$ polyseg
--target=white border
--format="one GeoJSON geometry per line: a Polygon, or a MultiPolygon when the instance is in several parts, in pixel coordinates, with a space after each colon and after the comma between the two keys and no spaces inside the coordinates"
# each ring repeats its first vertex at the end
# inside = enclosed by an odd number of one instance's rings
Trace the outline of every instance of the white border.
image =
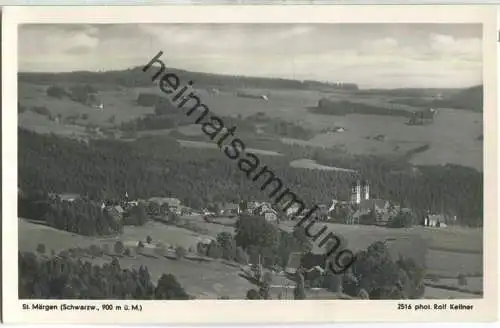
{"type": "MultiPolygon", "coordinates": [[[[496,319],[498,306],[497,293],[497,202],[495,198],[497,175],[497,103],[495,74],[496,70],[496,13],[494,7],[476,6],[351,6],[204,6],[132,7],[7,7],[3,9],[2,53],[3,67],[2,139],[3,143],[3,241],[3,309],[4,321],[8,323],[83,323],[162,324],[259,323],[396,322],[488,322],[496,319]],[[474,311],[397,311],[397,301],[332,301],[306,300],[297,302],[275,301],[223,301],[219,300],[171,301],[112,301],[114,305],[135,304],[140,303],[144,309],[141,313],[127,312],[43,312],[21,311],[21,303],[17,298],[18,275],[17,252],[18,245],[17,222],[17,24],[24,23],[165,23],[170,22],[267,23],[364,23],[368,22],[417,23],[483,23],[483,71],[485,91],[484,127],[485,147],[484,155],[485,207],[484,240],[484,298],[480,300],[451,300],[441,301],[450,304],[468,303],[474,305],[474,311]]],[[[73,304],[102,304],[110,301],[72,301],[73,304]]],[[[423,300],[403,302],[407,304],[433,304],[437,301],[423,300]]],[[[59,304],[68,302],[40,301],[44,304],[59,304]]]]}

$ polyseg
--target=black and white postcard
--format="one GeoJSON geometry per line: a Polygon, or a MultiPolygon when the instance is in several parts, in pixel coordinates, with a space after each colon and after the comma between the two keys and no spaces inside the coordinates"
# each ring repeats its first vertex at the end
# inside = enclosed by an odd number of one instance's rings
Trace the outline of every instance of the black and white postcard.
{"type": "Polygon", "coordinates": [[[173,7],[9,7],[3,10],[3,311],[5,322],[86,323],[266,323],[404,321],[487,321],[496,318],[497,294],[496,110],[496,16],[488,7],[391,6],[264,6],[220,7],[177,6],[173,7]]]}

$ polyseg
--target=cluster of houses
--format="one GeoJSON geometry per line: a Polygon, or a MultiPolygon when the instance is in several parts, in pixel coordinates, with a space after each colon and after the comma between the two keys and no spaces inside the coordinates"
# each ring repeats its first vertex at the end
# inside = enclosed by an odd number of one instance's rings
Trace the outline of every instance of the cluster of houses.
{"type": "MultiPolygon", "coordinates": [[[[377,198],[371,198],[369,182],[357,180],[352,186],[350,199],[345,201],[333,199],[330,206],[320,204],[316,213],[318,220],[323,221],[332,221],[347,224],[374,224],[383,226],[388,224],[393,218],[402,213],[412,215],[413,213],[411,209],[402,207],[388,200],[377,198]]],[[[452,223],[456,222],[456,216],[449,216],[442,214],[428,212],[419,222],[413,223],[429,227],[446,227],[448,223],[452,223]]],[[[297,215],[300,208],[298,204],[294,204],[287,209],[285,217],[291,220],[301,219],[304,215],[297,215]]]]}
{"type": "MultiPolygon", "coordinates": [[[[122,219],[127,211],[141,203],[146,205],[147,211],[150,216],[160,216],[169,213],[174,213],[179,216],[200,214],[206,217],[224,217],[235,218],[241,215],[252,215],[264,217],[267,222],[278,223],[283,220],[301,220],[305,211],[298,213],[300,206],[295,203],[288,207],[285,212],[279,212],[270,202],[252,201],[239,203],[231,202],[213,204],[212,208],[203,208],[200,212],[183,205],[179,199],[171,197],[152,197],[146,200],[129,200],[126,192],[124,198],[118,203],[101,202],[101,209],[105,210],[118,219],[122,219]]],[[[366,224],[387,225],[392,218],[402,213],[412,214],[412,209],[401,207],[385,199],[371,198],[370,187],[367,181],[358,181],[351,186],[351,199],[346,201],[332,200],[331,205],[320,204],[315,214],[318,221],[332,221],[347,224],[366,224]]],[[[419,221],[413,223],[429,227],[446,227],[448,223],[454,223],[457,218],[429,212],[419,221]]],[[[71,202],[80,197],[76,194],[58,194],[59,200],[71,202]]]]}
{"type": "MultiPolygon", "coordinates": [[[[358,181],[352,185],[351,194],[351,199],[348,201],[341,201],[333,200],[332,204],[328,211],[330,219],[337,220],[346,220],[342,223],[351,224],[361,224],[363,219],[367,217],[374,218],[376,222],[371,222],[380,225],[387,225],[391,219],[401,213],[410,215],[414,212],[409,208],[405,208],[384,199],[375,198],[371,198],[370,188],[368,181],[358,181]]],[[[456,221],[456,216],[451,217],[440,213],[435,213],[427,212],[423,218],[418,222],[413,223],[429,227],[446,227],[447,223],[452,223],[456,221]]]]}
{"type": "MultiPolygon", "coordinates": [[[[146,200],[129,200],[127,192],[119,202],[101,201],[100,206],[102,211],[107,211],[111,216],[117,220],[122,220],[127,211],[141,203],[145,205],[149,215],[159,215],[169,213],[174,213],[178,215],[187,215],[192,213],[192,209],[183,205],[179,199],[170,197],[152,197],[146,200]]],[[[52,199],[56,199],[66,202],[73,202],[78,199],[82,198],[81,195],[73,193],[68,193],[58,194],[52,193],[48,195],[52,199]]]]}
{"type": "Polygon", "coordinates": [[[215,217],[215,216],[236,217],[243,214],[261,216],[265,218],[267,222],[278,223],[279,221],[279,216],[278,212],[274,209],[270,203],[267,202],[251,201],[244,206],[240,204],[234,203],[229,203],[217,204],[217,211],[206,209],[208,208],[203,209],[203,215],[215,217]]]}

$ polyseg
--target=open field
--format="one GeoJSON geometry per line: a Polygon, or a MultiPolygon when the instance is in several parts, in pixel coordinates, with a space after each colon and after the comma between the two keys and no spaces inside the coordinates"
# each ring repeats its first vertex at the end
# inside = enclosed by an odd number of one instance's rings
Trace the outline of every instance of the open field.
{"type": "Polygon", "coordinates": [[[152,281],[156,282],[163,273],[170,273],[174,275],[189,295],[194,295],[197,299],[216,299],[220,296],[227,296],[231,298],[243,299],[249,289],[254,288],[248,281],[238,275],[242,271],[238,268],[225,264],[221,261],[215,260],[208,262],[200,262],[188,260],[176,260],[164,258],[157,259],[138,255],[140,256],[124,257],[119,260],[122,267],[133,268],[139,269],[140,265],[147,266],[151,275],[152,281]]]}
{"type": "MultiPolygon", "coordinates": [[[[316,132],[316,136],[307,141],[283,138],[283,142],[289,142],[316,147],[337,147],[354,154],[404,154],[412,149],[429,144],[429,149],[412,157],[410,162],[420,165],[428,165],[452,163],[472,167],[482,171],[482,141],[476,138],[482,134],[482,114],[464,110],[440,109],[434,123],[426,126],[408,126],[406,118],[399,117],[368,115],[353,115],[339,116],[312,114],[307,109],[315,106],[326,93],[312,90],[250,90],[255,93],[269,94],[269,100],[243,98],[236,96],[237,90],[229,89],[219,94],[201,93],[200,97],[213,113],[226,116],[238,116],[245,117],[261,112],[271,118],[278,118],[301,125],[305,128],[316,132]],[[323,130],[334,126],[343,127],[346,131],[337,133],[320,133],[323,130]]],[[[140,92],[152,92],[161,94],[157,87],[141,88],[102,88],[102,96],[105,107],[102,112],[66,99],[61,100],[48,97],[45,93],[46,85],[19,83],[19,101],[25,107],[46,106],[53,115],[61,114],[65,116],[88,114],[88,119],[79,120],[78,124],[94,124],[104,126],[109,126],[108,120],[114,116],[117,123],[134,119],[142,115],[153,113],[153,108],[136,106],[135,101],[140,92]]],[[[359,95],[341,91],[328,94],[330,99],[357,101],[365,103],[384,104],[395,98],[387,95],[359,95]]],[[[45,124],[43,119],[39,122],[48,131],[64,134],[75,127],[62,127],[55,124],[45,124]]],[[[200,131],[196,131],[196,126],[179,127],[180,132],[186,135],[199,135],[200,131]]],[[[34,128],[36,119],[23,118],[19,125],[34,128]]]]}
{"type": "MultiPolygon", "coordinates": [[[[137,268],[146,264],[154,282],[164,273],[173,273],[189,294],[201,299],[206,298],[214,299],[220,296],[228,296],[234,298],[244,298],[246,293],[253,286],[244,279],[238,276],[239,269],[216,260],[208,262],[201,262],[186,260],[173,260],[165,258],[152,258],[140,255],[129,257],[124,257],[119,260],[122,267],[137,268]]],[[[124,233],[120,236],[115,238],[98,238],[81,236],[32,223],[19,218],[19,251],[28,251],[35,252],[38,243],[44,243],[49,255],[52,249],[56,252],[73,247],[88,247],[92,245],[101,245],[108,244],[111,248],[116,240],[122,240],[125,246],[133,248],[139,240],[144,241],[148,235],[152,237],[153,243],[160,242],[174,246],[182,246],[187,249],[195,245],[198,241],[207,237],[184,229],[152,222],[143,227],[125,227],[124,233]]],[[[112,259],[106,257],[102,259],[86,259],[95,263],[107,262],[112,259]]]]}
{"type": "Polygon", "coordinates": [[[39,243],[44,243],[48,254],[53,250],[57,252],[73,247],[87,247],[93,244],[98,244],[99,240],[96,238],[83,236],[52,228],[44,225],[33,223],[23,219],[18,219],[18,238],[19,252],[27,251],[34,252],[36,249],[39,243]]]}
{"type": "MultiPolygon", "coordinates": [[[[480,230],[463,230],[454,234],[444,229],[434,229],[417,227],[408,229],[390,229],[379,227],[345,225],[327,223],[329,229],[347,239],[347,247],[354,251],[362,250],[375,241],[387,239],[392,255],[396,257],[400,254],[418,260],[424,259],[428,272],[441,277],[437,284],[474,291],[482,291],[482,276],[467,278],[468,286],[458,286],[456,277],[460,273],[470,276],[482,273],[482,236],[480,230]],[[434,250],[433,247],[449,249],[449,251],[434,250]],[[458,243],[459,238],[467,243],[458,243]]],[[[93,244],[100,245],[108,244],[111,248],[116,240],[122,240],[127,247],[134,247],[139,240],[143,241],[150,235],[154,243],[161,242],[172,247],[182,246],[188,249],[195,246],[198,241],[214,238],[220,231],[234,233],[234,228],[218,224],[207,223],[199,216],[184,217],[184,219],[199,228],[205,230],[207,234],[201,234],[182,228],[151,222],[142,227],[125,227],[124,233],[120,237],[105,238],[83,237],[19,219],[19,251],[35,251],[38,243],[44,243],[48,252],[52,250],[57,252],[72,247],[87,247],[93,244]]],[[[146,264],[155,279],[165,272],[173,273],[190,293],[200,298],[210,298],[216,296],[241,297],[250,287],[249,283],[237,275],[239,270],[218,261],[202,262],[169,260],[165,258],[157,259],[141,256],[121,258],[120,263],[125,267],[136,267],[146,264]]],[[[454,295],[461,298],[476,297],[472,294],[429,287],[425,297],[437,297],[446,298],[454,295]]],[[[289,231],[293,229],[294,222],[283,222],[280,227],[289,231]]],[[[230,223],[236,219],[226,219],[230,223]]],[[[316,251],[321,251],[316,246],[316,251]]]]}
{"type": "Polygon", "coordinates": [[[323,165],[321,165],[312,160],[308,159],[298,159],[300,160],[291,161],[290,166],[294,168],[300,168],[318,170],[336,171],[349,172],[355,172],[354,170],[342,168],[323,165]]]}
{"type": "MultiPolygon", "coordinates": [[[[353,251],[359,251],[365,249],[374,242],[388,239],[388,245],[393,250],[393,254],[396,258],[399,254],[412,257],[419,261],[424,259],[428,273],[430,273],[444,277],[455,277],[460,273],[467,275],[483,274],[482,230],[478,229],[450,228],[441,229],[420,227],[416,227],[405,229],[393,229],[381,227],[357,225],[349,225],[330,223],[326,223],[328,230],[344,237],[347,241],[347,247],[353,251]]],[[[234,233],[234,228],[230,226],[205,222],[201,216],[190,216],[183,219],[206,231],[207,235],[214,237],[221,232],[227,232],[234,233]]],[[[296,222],[290,221],[283,221],[279,226],[286,231],[292,231],[296,222]]],[[[221,219],[219,221],[229,224],[236,222],[236,219],[221,219]]],[[[324,223],[320,223],[311,229],[313,233],[322,227],[324,223]]],[[[315,247],[316,251],[320,252],[324,249],[315,247]]]]}
{"type": "MultiPolygon", "coordinates": [[[[482,24],[443,24],[298,24],[237,24],[75,24],[70,25],[20,26],[16,91],[18,154],[17,158],[18,224],[8,233],[18,233],[18,294],[22,299],[264,300],[316,300],[331,299],[382,300],[441,299],[432,302],[444,305],[488,296],[492,287],[483,283],[492,275],[485,262],[484,222],[492,213],[484,213],[484,154],[485,84],[481,57],[482,24]]],[[[155,314],[171,320],[173,311],[155,314]]]]}
{"type": "Polygon", "coordinates": [[[88,135],[83,126],[66,124],[59,124],[51,120],[47,117],[31,111],[25,111],[18,116],[18,122],[19,126],[38,133],[43,134],[55,133],[55,134],[68,137],[74,136],[84,136],[88,135]]]}
{"type": "Polygon", "coordinates": [[[228,232],[232,234],[236,233],[235,232],[235,228],[229,225],[236,223],[237,218],[217,218],[217,221],[225,224],[226,225],[213,223],[209,223],[203,220],[202,216],[194,215],[192,216],[187,216],[183,217],[184,220],[192,224],[196,225],[196,227],[203,229],[206,233],[208,235],[215,238],[219,233],[224,232],[228,232]]]}
{"type": "MultiPolygon", "coordinates": [[[[247,116],[262,112],[269,117],[275,117],[299,124],[317,133],[314,137],[306,141],[287,138],[279,138],[285,143],[301,144],[313,147],[339,148],[353,154],[402,155],[420,146],[429,145],[429,149],[411,156],[410,161],[417,165],[426,165],[454,163],[482,170],[482,141],[476,138],[482,134],[482,114],[463,110],[441,109],[433,124],[424,126],[409,126],[405,124],[408,119],[399,117],[360,115],[337,116],[313,114],[308,111],[308,107],[315,106],[324,93],[314,91],[294,90],[261,90],[269,95],[269,101],[237,97],[230,89],[218,94],[203,94],[202,99],[214,113],[226,116],[247,116]],[[325,128],[342,127],[346,131],[333,133],[321,133],[325,128]]],[[[450,228],[436,229],[417,227],[406,229],[391,229],[367,226],[353,226],[328,223],[329,229],[346,238],[349,248],[355,251],[363,250],[373,242],[389,238],[388,244],[394,256],[401,254],[426,263],[428,273],[441,277],[437,284],[474,291],[482,290],[482,278],[469,276],[481,274],[483,269],[482,246],[482,230],[450,228]],[[460,273],[468,276],[468,286],[459,286],[456,277],[460,273]]],[[[60,114],[64,117],[80,116],[73,125],[55,122],[28,110],[19,115],[19,126],[41,133],[55,133],[66,136],[84,136],[88,134],[85,130],[86,125],[110,126],[109,118],[115,117],[115,125],[153,112],[153,108],[135,106],[135,100],[140,92],[158,92],[155,87],[126,89],[112,88],[101,89],[106,110],[99,111],[65,99],[48,98],[45,94],[46,86],[21,83],[19,87],[19,98],[23,107],[46,106],[53,115],[60,114]]],[[[131,248],[151,235],[154,243],[159,242],[188,249],[194,247],[199,240],[216,237],[222,231],[234,233],[234,227],[204,222],[200,216],[184,218],[191,224],[196,225],[204,234],[197,233],[186,229],[152,222],[143,227],[126,227],[123,235],[115,238],[98,238],[84,237],[19,220],[19,249],[34,251],[39,243],[44,243],[48,251],[58,251],[76,246],[87,247],[93,244],[112,244],[118,239],[131,248]]],[[[122,265],[131,267],[147,264],[155,279],[164,272],[170,272],[176,275],[189,292],[200,298],[212,298],[218,296],[241,297],[250,288],[248,282],[237,276],[238,270],[218,262],[202,263],[149,258],[141,256],[137,258],[122,258],[122,265]]],[[[478,297],[472,294],[429,287],[426,291],[426,297],[446,298],[452,296],[460,298],[478,297]]],[[[350,170],[318,164],[308,158],[292,161],[289,166],[307,169],[332,170],[350,170]]],[[[247,148],[252,152],[261,155],[277,156],[282,155],[270,139],[262,141],[266,150],[247,148]]],[[[215,143],[208,141],[178,140],[182,146],[218,149],[215,143]]],[[[189,125],[176,128],[180,133],[188,137],[203,136],[199,125],[189,125]]],[[[360,101],[380,104],[392,98],[386,96],[370,95],[361,97],[360,101]]],[[[171,128],[157,131],[141,131],[138,135],[163,135],[171,133],[171,128]]],[[[259,135],[237,135],[257,148],[261,146],[259,142],[251,142],[259,135]]],[[[327,95],[335,99],[350,99],[351,95],[345,92],[338,92],[327,95]]],[[[289,231],[293,228],[293,222],[282,222],[282,228],[289,231]]]]}
{"type": "Polygon", "coordinates": [[[210,235],[205,235],[174,226],[169,226],[155,222],[148,222],[145,226],[139,227],[125,226],[122,236],[105,238],[101,237],[90,237],[82,236],[58,230],[39,224],[35,224],[19,218],[19,242],[20,250],[35,250],[37,246],[41,242],[45,244],[47,251],[53,249],[56,251],[78,246],[84,247],[93,244],[108,244],[112,246],[117,240],[121,240],[126,246],[133,246],[137,245],[138,241],[145,241],[147,236],[151,236],[153,243],[162,242],[174,246],[181,246],[187,249],[191,247],[195,247],[198,242],[205,239],[210,238],[210,235]]]}
{"type": "MultiPolygon", "coordinates": [[[[440,229],[417,227],[406,229],[392,229],[380,227],[336,224],[327,223],[329,230],[344,237],[347,241],[347,247],[353,251],[365,249],[373,242],[390,239],[387,244],[393,257],[397,258],[399,254],[425,263],[427,273],[442,277],[438,282],[433,284],[442,285],[452,288],[460,288],[467,291],[476,292],[481,292],[483,288],[482,274],[483,270],[482,231],[478,229],[440,229]],[[459,273],[466,275],[468,282],[467,286],[458,286],[457,277],[459,273]]],[[[426,287],[425,298],[479,298],[476,294],[431,287],[426,287]]],[[[281,224],[288,230],[293,229],[293,222],[285,222],[281,224]]],[[[318,231],[324,224],[318,224],[314,231],[318,231]]],[[[316,246],[316,251],[323,251],[316,246]]]]}
{"type": "Polygon", "coordinates": [[[188,136],[203,136],[204,134],[202,130],[201,131],[201,126],[197,124],[191,124],[189,125],[181,126],[177,128],[177,132],[178,131],[182,134],[188,136]]]}
{"type": "MultiPolygon", "coordinates": [[[[195,141],[178,139],[179,143],[184,147],[196,147],[214,149],[219,149],[216,143],[215,142],[211,142],[195,141]]],[[[282,154],[272,151],[257,149],[250,148],[246,148],[246,152],[249,152],[260,155],[277,156],[281,156],[282,154]]]]}
{"type": "Polygon", "coordinates": [[[481,277],[467,277],[467,285],[463,286],[460,286],[457,278],[442,278],[435,284],[450,286],[452,286],[456,288],[461,288],[473,291],[480,292],[483,290],[483,278],[481,277]]]}
{"type": "Polygon", "coordinates": [[[456,291],[450,290],[448,290],[426,286],[424,296],[425,299],[442,299],[440,300],[447,299],[471,299],[482,298],[479,296],[474,294],[456,291]]]}
{"type": "Polygon", "coordinates": [[[88,119],[81,123],[87,124],[91,123],[100,126],[109,126],[108,120],[114,116],[116,123],[128,121],[145,114],[150,114],[154,112],[153,108],[137,106],[134,101],[137,99],[138,93],[134,89],[116,90],[116,88],[102,90],[101,95],[104,106],[104,110],[98,110],[70,100],[66,98],[62,99],[53,98],[46,95],[46,91],[47,85],[36,85],[24,83],[20,83],[18,92],[19,94],[18,98],[21,105],[26,107],[45,106],[54,115],[60,114],[65,117],[76,115],[88,114],[88,119]]]}
{"type": "MultiPolygon", "coordinates": [[[[452,232],[448,228],[442,229],[419,227],[404,229],[393,229],[380,227],[357,225],[349,225],[326,223],[330,231],[342,236],[347,240],[347,247],[354,251],[363,250],[374,242],[386,239],[392,240],[388,243],[395,257],[399,253],[405,256],[413,257],[417,259],[424,255],[427,272],[450,277],[455,277],[460,273],[468,275],[482,273],[483,264],[482,245],[482,230],[476,229],[462,229],[452,232]]],[[[292,231],[295,223],[290,221],[280,224],[285,230],[292,231]]],[[[318,223],[313,232],[320,230],[324,223],[318,223]]]]}

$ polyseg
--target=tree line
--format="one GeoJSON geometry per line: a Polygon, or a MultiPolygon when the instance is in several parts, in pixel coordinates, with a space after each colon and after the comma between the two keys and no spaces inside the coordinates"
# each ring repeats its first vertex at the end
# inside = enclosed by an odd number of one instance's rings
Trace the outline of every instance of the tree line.
{"type": "Polygon", "coordinates": [[[449,108],[467,110],[478,112],[483,112],[483,86],[480,85],[461,90],[450,96],[443,99],[432,99],[421,97],[409,97],[392,100],[391,103],[397,103],[412,106],[436,108],[449,108]]]}
{"type": "MultiPolygon", "coordinates": [[[[259,186],[246,178],[242,172],[218,150],[181,147],[175,139],[170,137],[149,137],[130,142],[123,142],[115,140],[92,140],[85,143],[52,135],[41,135],[20,128],[18,161],[19,169],[19,187],[26,193],[42,192],[47,193],[57,193],[72,192],[87,195],[89,199],[98,200],[113,198],[118,199],[127,192],[131,199],[161,196],[178,198],[186,205],[199,209],[214,202],[238,202],[242,200],[257,200],[268,201],[268,190],[261,191],[259,186]]],[[[371,193],[377,196],[420,211],[445,212],[456,215],[459,223],[477,226],[482,225],[483,191],[483,174],[475,170],[455,165],[418,167],[418,172],[411,171],[411,166],[399,159],[370,156],[353,156],[339,152],[299,147],[282,148],[284,156],[266,156],[261,159],[293,191],[309,204],[318,203],[330,204],[332,199],[349,199],[351,186],[357,177],[344,172],[291,168],[288,162],[295,158],[310,158],[322,164],[353,169],[370,182],[371,193]]]]}
{"type": "MultiPolygon", "coordinates": [[[[48,84],[53,83],[88,83],[97,84],[120,85],[126,87],[152,86],[151,76],[143,72],[143,66],[141,66],[119,71],[93,72],[44,73],[30,73],[24,72],[18,73],[18,80],[21,82],[48,84]]],[[[172,68],[167,68],[167,71],[181,77],[185,81],[195,81],[195,86],[219,86],[223,87],[229,85],[233,88],[261,88],[284,89],[316,89],[320,87],[327,89],[339,89],[335,84],[316,81],[301,81],[289,79],[240,76],[215,74],[194,72],[172,68]]],[[[358,89],[358,85],[350,83],[344,85],[345,89],[354,90],[358,89]]]]}
{"type": "Polygon", "coordinates": [[[57,229],[88,236],[104,236],[120,234],[123,232],[123,227],[127,225],[138,226],[144,225],[149,219],[148,211],[143,204],[127,208],[121,216],[111,215],[110,207],[102,208],[102,204],[110,206],[120,204],[111,200],[107,200],[100,202],[89,199],[85,196],[70,202],[66,201],[61,201],[58,197],[54,198],[39,191],[30,195],[18,195],[18,216],[24,218],[40,222],[57,229]]]}
{"type": "MultiPolygon", "coordinates": [[[[162,129],[170,129],[185,125],[194,124],[193,118],[187,116],[184,108],[178,108],[162,95],[142,92],[138,96],[136,101],[138,105],[146,107],[154,107],[154,114],[149,114],[121,124],[121,129],[127,131],[155,130],[162,129]]],[[[239,134],[245,133],[256,134],[256,122],[258,122],[261,131],[273,136],[287,137],[305,140],[311,139],[314,135],[314,131],[305,128],[298,124],[280,119],[267,117],[263,112],[259,112],[244,119],[240,116],[236,117],[218,115],[226,127],[236,126],[239,134]]],[[[189,108],[187,104],[185,108],[189,108]]]]}
{"type": "Polygon", "coordinates": [[[380,115],[396,116],[411,117],[412,113],[411,111],[402,109],[394,108],[390,108],[386,106],[375,106],[362,103],[353,102],[349,101],[335,101],[325,98],[319,100],[317,107],[309,109],[312,113],[330,115],[335,115],[344,116],[350,114],[380,115]]]}
{"type": "Polygon", "coordinates": [[[172,274],[163,274],[159,279],[156,285],[152,283],[150,274],[147,267],[141,266],[138,270],[122,268],[117,258],[101,266],[78,260],[56,256],[48,258],[38,256],[32,253],[25,253],[19,252],[18,256],[19,274],[18,290],[20,299],[110,299],[120,300],[124,299],[147,300],[186,300],[191,298],[172,274]]]}

